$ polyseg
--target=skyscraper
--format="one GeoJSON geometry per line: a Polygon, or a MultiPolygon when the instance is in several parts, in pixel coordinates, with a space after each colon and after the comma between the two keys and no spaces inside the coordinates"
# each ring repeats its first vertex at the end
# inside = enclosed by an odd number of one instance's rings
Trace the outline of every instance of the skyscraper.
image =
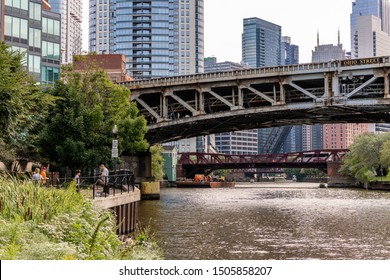
{"type": "Polygon", "coordinates": [[[61,50],[62,54],[61,59],[63,64],[73,63],[73,55],[77,55],[81,54],[82,50],[82,0],[47,0],[51,6],[52,11],[61,14],[61,50]]]}
{"type": "Polygon", "coordinates": [[[292,44],[291,43],[291,38],[287,36],[283,36],[281,39],[281,65],[299,64],[299,46],[292,44]]]}
{"type": "Polygon", "coordinates": [[[362,16],[375,16],[381,20],[380,25],[380,31],[384,32],[388,35],[390,35],[390,4],[389,0],[357,0],[352,3],[352,12],[350,16],[351,34],[351,54],[352,58],[362,57],[359,55],[358,36],[358,18],[362,16]]]}
{"type": "Polygon", "coordinates": [[[100,53],[125,54],[127,59],[127,69],[130,75],[136,78],[148,78],[186,74],[203,73],[204,36],[203,0],[121,0],[90,0],[90,51],[100,53]]]}
{"type": "Polygon", "coordinates": [[[25,64],[29,72],[36,80],[46,84],[52,84],[55,80],[59,79],[60,71],[60,36],[61,32],[60,27],[60,15],[50,11],[50,6],[47,1],[13,0],[0,0],[0,39],[12,47],[12,50],[26,53],[25,64]]]}
{"type": "Polygon", "coordinates": [[[281,35],[281,28],[280,26],[258,18],[246,18],[243,23],[242,46],[242,59],[244,63],[246,63],[252,67],[275,66],[280,65],[281,61],[280,55],[281,35]]]}
{"type": "Polygon", "coordinates": [[[338,31],[338,41],[337,45],[329,44],[321,44],[320,46],[319,39],[319,33],[317,33],[317,46],[316,46],[314,51],[312,51],[312,62],[327,62],[333,60],[341,60],[345,59],[346,55],[346,53],[344,49],[343,51],[343,46],[340,41],[340,31],[338,31]]]}

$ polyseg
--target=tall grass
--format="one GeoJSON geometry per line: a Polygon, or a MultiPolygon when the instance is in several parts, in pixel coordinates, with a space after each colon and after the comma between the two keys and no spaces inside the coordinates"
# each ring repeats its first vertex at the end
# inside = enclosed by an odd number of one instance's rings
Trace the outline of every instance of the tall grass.
{"type": "Polygon", "coordinates": [[[76,190],[75,184],[71,184],[67,189],[46,188],[28,181],[24,181],[0,176],[0,259],[118,259],[127,258],[131,255],[123,252],[129,252],[129,247],[120,241],[116,233],[116,226],[115,215],[112,211],[99,209],[95,207],[92,200],[86,198],[76,190]]]}

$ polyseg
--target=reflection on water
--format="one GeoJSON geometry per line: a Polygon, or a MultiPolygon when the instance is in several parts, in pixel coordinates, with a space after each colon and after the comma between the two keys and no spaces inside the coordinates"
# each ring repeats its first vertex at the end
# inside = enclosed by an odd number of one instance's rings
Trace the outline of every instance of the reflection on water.
{"type": "Polygon", "coordinates": [[[142,201],[140,209],[140,221],[142,225],[150,224],[152,229],[160,240],[165,242],[166,259],[390,259],[390,193],[358,190],[318,189],[312,185],[296,183],[282,186],[262,185],[249,185],[223,189],[162,189],[160,201],[142,201]]]}

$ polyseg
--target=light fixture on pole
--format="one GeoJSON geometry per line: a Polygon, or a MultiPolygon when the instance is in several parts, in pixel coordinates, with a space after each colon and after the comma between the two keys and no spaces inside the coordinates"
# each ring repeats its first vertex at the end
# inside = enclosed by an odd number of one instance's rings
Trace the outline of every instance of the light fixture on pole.
{"type": "Polygon", "coordinates": [[[112,128],[112,132],[114,136],[114,138],[112,144],[112,157],[114,160],[114,188],[116,188],[116,184],[117,176],[116,178],[117,172],[117,167],[118,149],[118,141],[117,137],[118,129],[117,125],[114,125],[113,130],[112,128]]]}

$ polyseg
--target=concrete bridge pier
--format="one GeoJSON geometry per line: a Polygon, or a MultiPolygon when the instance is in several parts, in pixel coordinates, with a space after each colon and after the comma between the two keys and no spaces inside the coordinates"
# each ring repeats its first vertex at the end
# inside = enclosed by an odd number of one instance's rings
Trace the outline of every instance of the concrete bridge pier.
{"type": "Polygon", "coordinates": [[[328,187],[343,187],[341,188],[350,187],[356,187],[358,184],[354,178],[343,176],[339,171],[343,163],[342,161],[329,161],[327,164],[328,185],[328,187]]]}

